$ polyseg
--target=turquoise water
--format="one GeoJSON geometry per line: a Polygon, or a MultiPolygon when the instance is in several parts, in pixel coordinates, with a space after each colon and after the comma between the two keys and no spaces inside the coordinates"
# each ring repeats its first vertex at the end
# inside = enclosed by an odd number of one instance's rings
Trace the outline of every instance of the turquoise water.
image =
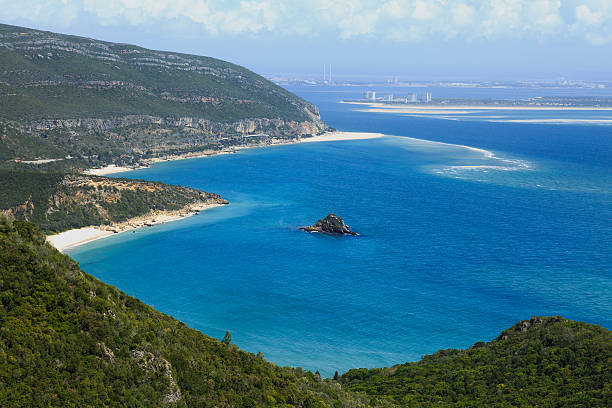
{"type": "Polygon", "coordinates": [[[86,271],[217,339],[229,329],[237,346],[252,352],[263,351],[267,359],[282,365],[299,366],[329,375],[355,367],[385,366],[413,360],[442,348],[462,348],[481,340],[489,340],[517,321],[536,315],[557,315],[612,327],[612,126],[540,125],[464,120],[459,121],[356,112],[338,102],[341,91],[300,90],[301,94],[319,105],[323,116],[330,125],[343,130],[378,131],[395,136],[372,140],[304,144],[243,151],[238,154],[166,163],[125,174],[133,177],[186,185],[219,193],[231,202],[229,206],[213,209],[183,220],[101,240],[69,252],[86,271]],[[362,235],[355,237],[338,237],[304,233],[298,229],[333,211],[362,235]]]}

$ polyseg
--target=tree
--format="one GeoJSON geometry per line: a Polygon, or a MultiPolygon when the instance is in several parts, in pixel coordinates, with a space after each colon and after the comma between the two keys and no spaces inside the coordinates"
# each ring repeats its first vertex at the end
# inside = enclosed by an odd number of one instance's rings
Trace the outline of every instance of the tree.
{"type": "Polygon", "coordinates": [[[224,344],[229,345],[231,343],[232,339],[232,337],[229,331],[226,331],[226,332],[222,340],[220,341],[224,344]]]}
{"type": "Polygon", "coordinates": [[[338,381],[339,377],[339,375],[338,371],[335,371],[333,379],[336,381],[338,381]]]}

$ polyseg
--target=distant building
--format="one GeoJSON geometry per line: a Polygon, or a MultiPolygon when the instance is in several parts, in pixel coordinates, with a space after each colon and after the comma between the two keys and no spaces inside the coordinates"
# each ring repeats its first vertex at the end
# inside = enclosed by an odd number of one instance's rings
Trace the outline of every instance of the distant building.
{"type": "Polygon", "coordinates": [[[376,95],[375,91],[366,91],[364,94],[364,99],[369,100],[374,100],[376,99],[376,95]]]}
{"type": "Polygon", "coordinates": [[[432,97],[431,93],[427,92],[425,96],[425,101],[426,103],[430,103],[432,101],[432,97]]]}
{"type": "Polygon", "coordinates": [[[411,94],[409,98],[407,98],[411,103],[415,103],[418,102],[417,95],[418,94],[414,93],[412,94],[411,94]]]}

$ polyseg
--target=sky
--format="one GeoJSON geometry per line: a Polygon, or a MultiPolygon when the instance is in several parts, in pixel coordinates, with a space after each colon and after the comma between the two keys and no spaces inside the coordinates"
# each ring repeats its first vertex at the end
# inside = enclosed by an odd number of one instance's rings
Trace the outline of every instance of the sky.
{"type": "Polygon", "coordinates": [[[396,77],[402,80],[553,80],[563,78],[579,80],[612,81],[612,0],[307,0],[303,1],[275,0],[0,0],[0,22],[110,41],[136,44],[149,48],[211,56],[240,64],[262,74],[274,74],[322,76],[323,64],[331,64],[335,78],[367,77],[396,77]]]}

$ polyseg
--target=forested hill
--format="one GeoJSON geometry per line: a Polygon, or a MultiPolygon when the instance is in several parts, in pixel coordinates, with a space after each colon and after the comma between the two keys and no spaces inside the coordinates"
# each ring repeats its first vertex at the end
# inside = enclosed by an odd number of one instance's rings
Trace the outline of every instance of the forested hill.
{"type": "Polygon", "coordinates": [[[211,338],[156,310],[81,271],[76,263],[49,246],[34,224],[20,221],[11,222],[0,215],[0,407],[147,407],[166,406],[189,407],[360,407],[377,405],[374,400],[346,391],[334,380],[321,379],[318,375],[298,369],[278,367],[266,361],[263,356],[240,351],[228,341],[224,343],[211,338]]]}
{"type": "Polygon", "coordinates": [[[239,351],[229,340],[219,342],[154,309],[81,271],[76,263],[50,246],[34,224],[0,217],[0,406],[15,407],[81,406],[280,407],[362,407],[366,406],[507,407],[515,406],[608,407],[612,399],[612,333],[601,327],[559,318],[536,318],[518,323],[487,344],[479,342],[467,350],[444,350],[418,361],[388,368],[350,370],[336,381],[296,368],[281,368],[268,362],[262,356],[239,351]]]}
{"type": "Polygon", "coordinates": [[[389,368],[368,370],[364,369],[351,370],[341,377],[341,383],[349,389],[388,399],[401,406],[421,407],[612,407],[612,332],[602,327],[569,320],[559,317],[534,317],[529,320],[523,321],[502,332],[496,339],[488,343],[478,342],[467,350],[442,350],[417,362],[398,365],[389,368]]]}
{"type": "Polygon", "coordinates": [[[290,138],[319,133],[325,129],[316,107],[260,76],[242,67],[213,58],[169,52],[150,50],[131,45],[113,43],[0,24],[0,122],[4,129],[0,135],[0,157],[6,160],[8,151],[22,159],[76,157],[107,162],[133,162],[148,157],[251,143],[276,138],[290,138]],[[245,135],[259,135],[257,139],[243,140],[245,135]],[[22,139],[30,145],[20,150],[22,139]]]}
{"type": "Polygon", "coordinates": [[[118,178],[109,178],[89,175],[49,173],[30,171],[17,171],[0,169],[0,212],[20,220],[35,222],[43,232],[54,233],[81,227],[107,225],[125,222],[136,217],[145,216],[155,212],[166,212],[170,211],[188,213],[191,209],[213,204],[228,204],[219,195],[185,187],[155,182],[118,178]]]}

